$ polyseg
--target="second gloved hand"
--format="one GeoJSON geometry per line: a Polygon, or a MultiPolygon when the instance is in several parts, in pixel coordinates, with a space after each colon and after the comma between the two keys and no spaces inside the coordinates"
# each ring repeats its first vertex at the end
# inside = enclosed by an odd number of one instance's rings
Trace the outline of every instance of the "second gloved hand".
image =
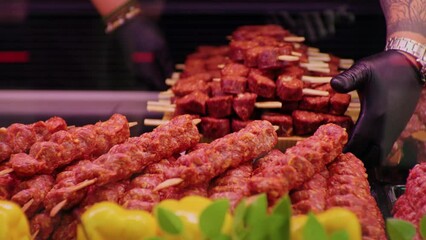
{"type": "Polygon", "coordinates": [[[142,88],[146,90],[166,90],[165,79],[170,76],[173,70],[173,64],[166,41],[157,25],[155,21],[141,14],[128,21],[113,32],[113,36],[117,38],[124,52],[124,56],[126,59],[131,70],[137,81],[134,87],[138,88],[142,88]]]}
{"type": "Polygon", "coordinates": [[[344,150],[346,152],[351,152],[361,159],[368,165],[374,165],[385,164],[385,160],[392,147],[393,144],[403,130],[413,113],[421,92],[422,85],[418,68],[403,54],[394,50],[390,50],[369,57],[361,60],[349,69],[333,78],[330,83],[334,89],[339,92],[346,92],[357,90],[360,97],[361,105],[361,110],[360,115],[350,138],[344,150]]]}

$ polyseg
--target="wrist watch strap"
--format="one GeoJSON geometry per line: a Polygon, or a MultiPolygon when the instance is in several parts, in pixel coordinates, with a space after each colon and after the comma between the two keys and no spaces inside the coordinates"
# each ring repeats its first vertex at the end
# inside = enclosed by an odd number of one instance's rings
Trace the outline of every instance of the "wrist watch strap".
{"type": "Polygon", "coordinates": [[[402,37],[393,37],[395,38],[390,38],[387,42],[385,50],[399,50],[407,53],[415,57],[416,57],[416,61],[421,65],[420,73],[422,82],[425,83],[426,81],[426,44],[422,44],[415,41],[411,39],[402,37]]]}

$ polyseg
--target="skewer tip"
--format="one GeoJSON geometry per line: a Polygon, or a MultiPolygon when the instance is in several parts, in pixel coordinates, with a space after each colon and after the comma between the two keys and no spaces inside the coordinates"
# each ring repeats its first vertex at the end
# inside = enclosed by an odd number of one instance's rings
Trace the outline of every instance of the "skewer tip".
{"type": "Polygon", "coordinates": [[[172,178],[164,181],[158,185],[154,188],[154,191],[157,191],[174,186],[175,186],[183,182],[183,179],[181,178],[172,178]]]}
{"type": "Polygon", "coordinates": [[[26,203],[21,207],[23,208],[21,208],[23,212],[26,212],[33,203],[34,201],[33,197],[32,199],[31,199],[26,203]]]}
{"type": "Polygon", "coordinates": [[[11,168],[7,168],[9,169],[5,169],[1,171],[0,172],[0,177],[8,174],[13,172],[14,170],[11,168]]]}
{"type": "Polygon", "coordinates": [[[82,182],[77,184],[74,186],[68,188],[69,192],[75,192],[87,187],[93,184],[97,181],[96,177],[95,179],[86,180],[82,182]]]}
{"type": "Polygon", "coordinates": [[[202,120],[198,118],[194,119],[193,118],[192,123],[195,125],[199,125],[197,124],[201,123],[202,120]]]}
{"type": "Polygon", "coordinates": [[[53,207],[50,212],[50,217],[53,217],[57,215],[67,203],[67,200],[64,200],[62,201],[53,207]]]}
{"type": "Polygon", "coordinates": [[[129,122],[128,125],[129,123],[129,128],[131,128],[139,124],[136,122],[129,122]]]}
{"type": "Polygon", "coordinates": [[[38,234],[39,234],[40,230],[38,230],[31,235],[31,240],[35,240],[36,239],[38,234]]]}

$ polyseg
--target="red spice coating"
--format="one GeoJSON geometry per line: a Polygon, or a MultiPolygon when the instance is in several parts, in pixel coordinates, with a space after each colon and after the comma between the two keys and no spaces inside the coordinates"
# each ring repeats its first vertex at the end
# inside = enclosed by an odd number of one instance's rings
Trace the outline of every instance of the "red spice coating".
{"type": "Polygon", "coordinates": [[[129,137],[130,132],[127,120],[123,115],[118,114],[114,114],[107,122],[99,122],[94,125],[88,125],[81,127],[72,128],[68,131],[59,131],[53,134],[49,141],[37,142],[31,148],[29,154],[22,153],[16,154],[12,156],[9,163],[15,173],[21,176],[32,176],[38,173],[52,174],[55,169],[66,165],[75,160],[92,157],[103,153],[114,145],[125,141],[129,137]]]}
{"type": "Polygon", "coordinates": [[[174,162],[171,170],[166,175],[167,178],[181,178],[185,180],[180,185],[184,186],[200,184],[209,181],[224,172],[229,168],[238,166],[259,156],[271,150],[277,142],[277,136],[272,124],[266,121],[254,121],[238,132],[234,132],[212,142],[205,148],[194,151],[180,157],[174,162]]]}

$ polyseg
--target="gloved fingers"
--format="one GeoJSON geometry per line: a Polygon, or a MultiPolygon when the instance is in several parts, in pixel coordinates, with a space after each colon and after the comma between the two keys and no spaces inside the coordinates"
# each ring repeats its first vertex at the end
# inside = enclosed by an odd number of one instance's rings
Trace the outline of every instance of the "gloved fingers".
{"type": "Polygon", "coordinates": [[[357,63],[347,70],[342,73],[338,74],[337,76],[333,77],[330,83],[333,89],[341,93],[346,93],[355,90],[360,89],[367,80],[371,74],[370,72],[370,68],[366,65],[362,63],[357,63]]]}

